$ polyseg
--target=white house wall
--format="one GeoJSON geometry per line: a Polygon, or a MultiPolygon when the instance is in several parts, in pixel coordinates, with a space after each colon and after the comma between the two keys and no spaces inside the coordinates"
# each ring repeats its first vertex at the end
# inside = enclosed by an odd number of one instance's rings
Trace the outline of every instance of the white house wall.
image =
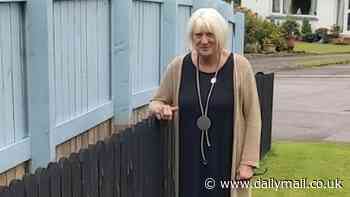
{"type": "Polygon", "coordinates": [[[337,0],[318,0],[317,15],[319,19],[318,21],[312,22],[314,23],[313,26],[314,28],[325,27],[330,28],[332,25],[336,24],[337,16],[337,0]]]}
{"type": "MultiPolygon", "coordinates": [[[[337,0],[318,0],[317,5],[317,16],[318,20],[310,20],[313,29],[324,27],[330,28],[332,25],[336,24],[337,20],[337,0]]],[[[257,12],[259,16],[267,17],[271,16],[272,12],[272,0],[242,0],[242,6],[246,7],[250,9],[254,12],[257,12]]],[[[302,20],[297,21],[301,24],[302,20]]]]}
{"type": "Polygon", "coordinates": [[[264,17],[266,17],[270,15],[271,14],[272,2],[271,0],[242,0],[241,3],[241,5],[250,9],[254,12],[256,12],[260,15],[264,17]]]}

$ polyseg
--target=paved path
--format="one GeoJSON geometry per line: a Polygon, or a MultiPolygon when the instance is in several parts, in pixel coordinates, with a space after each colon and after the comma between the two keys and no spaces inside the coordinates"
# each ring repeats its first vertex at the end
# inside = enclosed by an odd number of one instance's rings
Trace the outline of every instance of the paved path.
{"type": "Polygon", "coordinates": [[[350,65],[326,66],[318,69],[307,69],[291,71],[276,72],[274,98],[273,131],[272,135],[274,139],[311,140],[339,141],[344,142],[350,142],[350,65]]]}

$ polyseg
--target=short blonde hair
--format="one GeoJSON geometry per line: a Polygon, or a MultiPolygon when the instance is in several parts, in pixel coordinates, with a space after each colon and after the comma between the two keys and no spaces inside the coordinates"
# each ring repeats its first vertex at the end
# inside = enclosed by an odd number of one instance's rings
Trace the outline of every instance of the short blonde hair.
{"type": "Polygon", "coordinates": [[[213,33],[217,42],[218,47],[223,48],[227,48],[228,28],[228,24],[224,17],[216,10],[212,8],[200,8],[194,12],[189,20],[187,30],[187,38],[189,41],[189,46],[191,50],[193,46],[193,32],[198,31],[207,31],[213,33]]]}

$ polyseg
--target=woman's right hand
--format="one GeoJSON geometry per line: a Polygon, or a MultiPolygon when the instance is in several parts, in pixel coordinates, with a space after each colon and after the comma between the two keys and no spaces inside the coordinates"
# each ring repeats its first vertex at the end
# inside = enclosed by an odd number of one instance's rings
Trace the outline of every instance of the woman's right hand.
{"type": "Polygon", "coordinates": [[[178,109],[178,107],[176,106],[171,106],[163,103],[159,101],[152,101],[149,105],[149,112],[151,116],[157,116],[155,117],[159,120],[172,120],[174,114],[178,109]]]}

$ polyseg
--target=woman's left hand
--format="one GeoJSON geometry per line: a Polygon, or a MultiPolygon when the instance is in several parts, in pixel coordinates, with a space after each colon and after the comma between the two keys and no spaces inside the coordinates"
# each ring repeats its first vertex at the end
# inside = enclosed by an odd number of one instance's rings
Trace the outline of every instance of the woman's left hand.
{"type": "Polygon", "coordinates": [[[240,180],[248,180],[252,178],[253,176],[253,168],[251,166],[247,165],[240,165],[238,172],[237,179],[240,180]]]}

